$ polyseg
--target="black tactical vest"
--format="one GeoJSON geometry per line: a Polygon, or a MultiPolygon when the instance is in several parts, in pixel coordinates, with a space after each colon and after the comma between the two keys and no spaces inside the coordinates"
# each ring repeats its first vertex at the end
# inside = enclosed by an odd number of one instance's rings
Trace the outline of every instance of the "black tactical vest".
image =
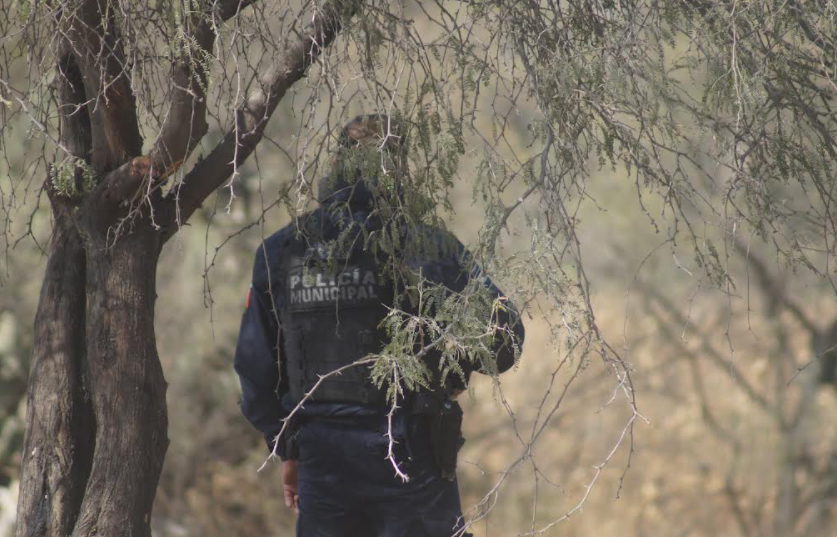
{"type": "MultiPolygon", "coordinates": [[[[380,264],[370,252],[356,252],[343,259],[326,259],[321,245],[308,246],[296,241],[284,252],[280,274],[283,296],[280,314],[284,350],[291,396],[298,402],[314,387],[321,376],[382,350],[387,340],[386,331],[378,327],[395,300],[392,282],[382,280],[380,264]]],[[[353,366],[323,381],[308,400],[317,402],[350,403],[379,406],[386,406],[385,390],[375,388],[369,379],[369,366],[353,366]]]]}

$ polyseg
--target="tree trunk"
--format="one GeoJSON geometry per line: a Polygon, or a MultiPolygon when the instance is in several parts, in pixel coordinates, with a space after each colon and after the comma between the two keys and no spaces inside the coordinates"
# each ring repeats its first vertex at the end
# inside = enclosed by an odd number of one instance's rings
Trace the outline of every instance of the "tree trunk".
{"type": "Polygon", "coordinates": [[[156,271],[161,237],[145,223],[137,222],[138,230],[122,237],[113,245],[106,245],[106,237],[91,236],[87,245],[87,341],[90,389],[97,426],[95,455],[74,536],[115,535],[146,537],[150,535],[151,508],[168,444],[167,434],[166,385],[156,348],[154,317],[156,271]]]}
{"type": "Polygon", "coordinates": [[[24,462],[18,511],[20,516],[15,537],[53,537],[106,535],[150,536],[151,510],[168,443],[167,434],[166,385],[156,348],[154,316],[156,272],[161,236],[143,221],[136,224],[141,230],[120,237],[116,244],[107,244],[105,235],[85,228],[83,241],[71,217],[59,209],[36,321],[36,340],[29,389],[24,462]]]}
{"type": "Polygon", "coordinates": [[[35,343],[28,387],[26,429],[18,510],[19,516],[15,537],[65,536],[70,534],[75,523],[92,461],[94,425],[91,404],[84,387],[85,323],[85,257],[83,244],[69,215],[58,209],[51,244],[51,250],[42,288],[35,323],[35,343]]]}

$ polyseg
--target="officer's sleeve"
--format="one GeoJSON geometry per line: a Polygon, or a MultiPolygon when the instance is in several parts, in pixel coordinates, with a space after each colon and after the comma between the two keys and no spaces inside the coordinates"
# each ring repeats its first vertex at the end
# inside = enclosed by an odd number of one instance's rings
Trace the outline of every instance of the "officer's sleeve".
{"type": "MultiPolygon", "coordinates": [[[[495,298],[501,298],[501,307],[495,310],[493,323],[499,329],[495,337],[492,349],[496,362],[497,372],[502,373],[511,368],[515,362],[515,348],[521,349],[525,336],[525,330],[519,313],[515,306],[495,284],[486,276],[479,274],[475,277],[481,277],[483,284],[495,298]]],[[[475,269],[480,270],[476,265],[475,269]]]]}
{"type": "MultiPolygon", "coordinates": [[[[440,237],[441,254],[438,262],[433,263],[433,270],[425,272],[429,280],[442,283],[453,292],[461,292],[469,282],[478,279],[486,289],[491,297],[499,299],[502,307],[496,308],[492,322],[497,329],[492,348],[497,373],[503,373],[515,364],[515,348],[521,349],[526,334],[518,311],[512,302],[491,280],[460,241],[447,232],[440,237]]],[[[482,373],[491,373],[491,371],[477,370],[482,373]]]]}
{"type": "MultiPolygon", "coordinates": [[[[269,449],[273,449],[275,439],[282,428],[283,420],[287,414],[279,401],[287,389],[286,375],[280,375],[279,342],[281,337],[272,299],[260,276],[267,272],[262,268],[266,262],[261,248],[256,257],[253,282],[250,288],[238,338],[234,361],[234,368],[239,377],[242,391],[241,411],[251,424],[264,435],[269,449]]],[[[277,451],[283,460],[291,456],[285,448],[286,442],[281,442],[277,451]]]]}
{"type": "MultiPolygon", "coordinates": [[[[502,373],[511,368],[515,362],[515,349],[521,349],[525,336],[525,330],[517,308],[501,289],[495,285],[492,281],[484,272],[481,266],[473,260],[472,254],[457,240],[457,257],[461,274],[466,274],[469,280],[478,279],[488,292],[489,296],[500,301],[499,307],[495,308],[491,322],[497,328],[492,349],[492,353],[495,359],[496,372],[502,373]]],[[[477,370],[481,373],[487,374],[492,371],[477,370]]]]}

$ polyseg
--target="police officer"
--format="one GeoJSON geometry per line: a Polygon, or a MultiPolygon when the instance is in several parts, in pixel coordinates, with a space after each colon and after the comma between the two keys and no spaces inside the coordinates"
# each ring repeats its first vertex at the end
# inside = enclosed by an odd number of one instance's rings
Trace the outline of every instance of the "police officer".
{"type": "Polygon", "coordinates": [[[396,206],[405,199],[401,188],[406,142],[399,123],[386,116],[377,114],[355,117],[341,132],[330,176],[320,181],[318,207],[266,239],[256,253],[252,282],[238,340],[234,362],[242,387],[241,411],[281,459],[286,506],[298,509],[297,537],[447,537],[462,533],[463,522],[455,474],[456,452],[463,441],[458,433],[462,413],[454,399],[465,387],[472,368],[488,374],[510,369],[523,342],[523,326],[513,306],[474,264],[462,244],[443,229],[398,220],[396,206]],[[441,351],[425,340],[415,344],[417,352],[435,374],[432,385],[413,392],[403,390],[395,416],[388,416],[393,403],[386,395],[387,386],[372,383],[368,366],[351,364],[382,351],[390,338],[382,323],[393,307],[407,314],[420,312],[408,289],[416,290],[416,281],[456,294],[475,282],[499,306],[486,310],[496,331],[486,360],[464,363],[442,383],[438,370],[441,351]],[[284,420],[295,409],[294,416],[279,439],[284,420]],[[396,474],[396,468],[410,478],[406,482],[396,474]]]}

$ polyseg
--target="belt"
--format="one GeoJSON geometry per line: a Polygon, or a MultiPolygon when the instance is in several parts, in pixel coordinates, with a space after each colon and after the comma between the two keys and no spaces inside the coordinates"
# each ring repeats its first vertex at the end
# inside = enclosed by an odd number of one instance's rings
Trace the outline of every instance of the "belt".
{"type": "Polygon", "coordinates": [[[370,416],[356,416],[352,415],[344,416],[304,416],[303,419],[306,422],[312,422],[329,423],[343,425],[361,426],[375,424],[385,419],[385,415],[370,416]]]}

